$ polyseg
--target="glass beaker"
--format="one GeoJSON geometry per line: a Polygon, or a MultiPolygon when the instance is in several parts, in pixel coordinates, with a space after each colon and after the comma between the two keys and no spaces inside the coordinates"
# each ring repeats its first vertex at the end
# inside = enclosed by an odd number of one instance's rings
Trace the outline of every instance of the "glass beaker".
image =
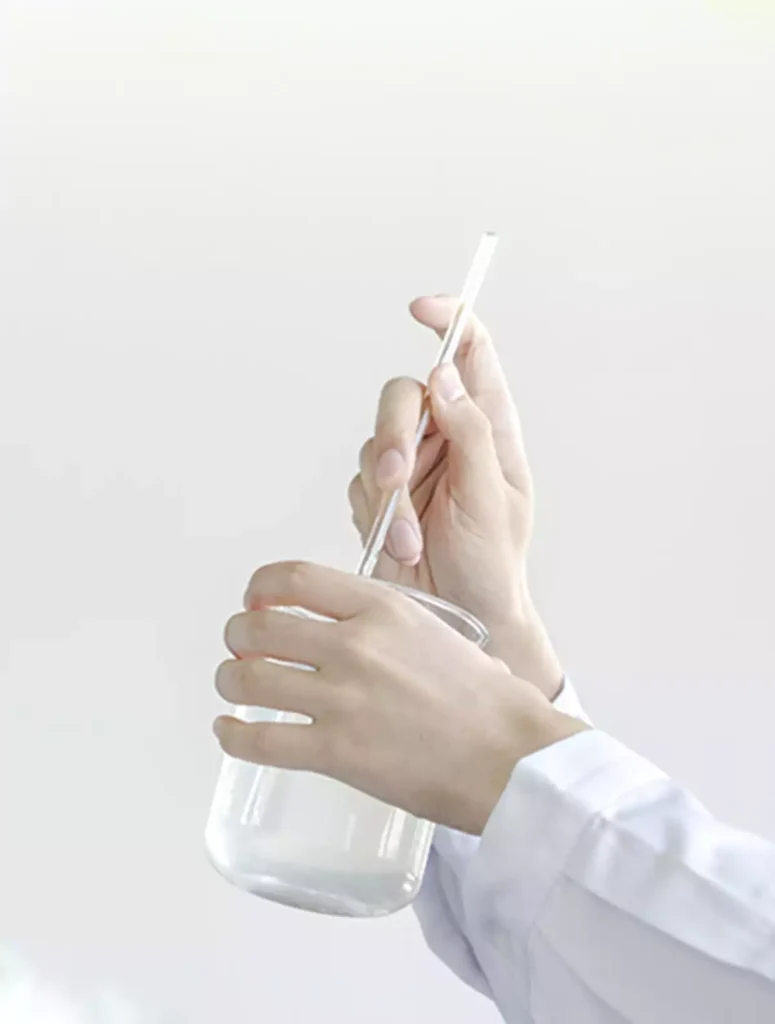
{"type": "MultiPolygon", "coordinates": [[[[312,773],[261,766],[236,760],[224,755],[206,830],[206,846],[212,864],[231,884],[267,899],[316,912],[355,917],[372,917],[390,914],[409,904],[419,890],[435,826],[330,778],[312,773]]],[[[379,583],[398,590],[433,612],[453,629],[482,648],[489,638],[483,625],[472,615],[431,595],[393,584],[379,583]]],[[[242,706],[234,711],[243,721],[309,722],[303,715],[242,706]]],[[[300,608],[287,609],[290,614],[320,618],[300,608]]]]}

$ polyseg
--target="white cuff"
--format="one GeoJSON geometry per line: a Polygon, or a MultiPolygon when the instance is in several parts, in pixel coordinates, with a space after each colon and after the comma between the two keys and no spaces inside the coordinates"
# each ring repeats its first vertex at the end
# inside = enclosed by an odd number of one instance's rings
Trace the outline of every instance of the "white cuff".
{"type": "MultiPolygon", "coordinates": [[[[478,849],[480,838],[438,826],[435,833],[434,845],[441,856],[459,872],[465,864],[478,849]]],[[[592,725],[591,721],[584,711],[574,687],[568,678],[564,677],[560,692],[552,703],[557,710],[592,725]]]]}
{"type": "Polygon", "coordinates": [[[576,691],[568,677],[564,677],[561,690],[553,702],[554,707],[561,712],[585,722],[592,725],[591,721],[584,711],[576,691]]]}
{"type": "Polygon", "coordinates": [[[469,861],[463,896],[466,917],[497,944],[508,931],[515,968],[522,974],[522,982],[528,984],[528,939],[552,887],[556,884],[582,834],[596,819],[634,789],[665,776],[660,770],[610,737],[595,730],[588,730],[541,750],[519,763],[487,824],[476,854],[469,861]]]}

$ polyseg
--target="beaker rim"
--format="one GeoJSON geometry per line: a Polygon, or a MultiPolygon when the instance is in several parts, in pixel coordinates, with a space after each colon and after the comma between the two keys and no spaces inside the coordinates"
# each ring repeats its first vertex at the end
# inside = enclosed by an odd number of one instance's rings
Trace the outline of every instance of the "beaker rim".
{"type": "Polygon", "coordinates": [[[482,622],[470,612],[459,606],[427,592],[389,581],[375,579],[374,582],[381,583],[403,593],[417,602],[443,611],[465,623],[479,638],[479,646],[484,647],[489,640],[489,632],[482,622]]]}

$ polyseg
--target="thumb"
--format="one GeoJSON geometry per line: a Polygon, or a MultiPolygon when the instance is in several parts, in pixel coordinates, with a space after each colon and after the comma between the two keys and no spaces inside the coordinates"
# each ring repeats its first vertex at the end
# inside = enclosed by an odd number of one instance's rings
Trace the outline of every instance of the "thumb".
{"type": "Polygon", "coordinates": [[[435,369],[430,379],[430,390],[433,418],[440,432],[448,443],[449,484],[452,497],[464,512],[476,520],[481,520],[493,506],[494,491],[502,488],[504,481],[496,451],[491,424],[485,413],[477,406],[466,391],[455,364],[447,363],[435,369]]]}

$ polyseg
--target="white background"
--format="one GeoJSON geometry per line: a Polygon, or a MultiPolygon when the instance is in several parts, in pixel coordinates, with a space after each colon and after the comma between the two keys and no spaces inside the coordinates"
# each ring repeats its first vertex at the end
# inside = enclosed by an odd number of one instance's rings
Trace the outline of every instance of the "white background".
{"type": "Polygon", "coordinates": [[[231,890],[205,863],[201,836],[219,759],[209,726],[219,706],[211,687],[224,625],[255,566],[278,557],[309,557],[349,568],[357,556],[344,494],[383,379],[398,373],[426,374],[437,343],[409,321],[404,307],[416,294],[457,289],[482,229],[497,228],[504,239],[481,303],[520,403],[540,494],[533,586],[564,660],[597,721],[684,781],[719,815],[775,838],[773,715],[775,711],[775,470],[771,451],[775,432],[775,23],[736,4],[554,0],[393,0],[380,6],[345,0],[112,2],[4,2],[0,8],[1,294],[0,311],[0,941],[13,943],[70,985],[111,980],[146,1006],[168,1008],[184,1023],[335,1021],[339,1024],[494,1021],[495,1013],[426,954],[410,911],[380,923],[336,921],[277,908],[231,890]]]}

